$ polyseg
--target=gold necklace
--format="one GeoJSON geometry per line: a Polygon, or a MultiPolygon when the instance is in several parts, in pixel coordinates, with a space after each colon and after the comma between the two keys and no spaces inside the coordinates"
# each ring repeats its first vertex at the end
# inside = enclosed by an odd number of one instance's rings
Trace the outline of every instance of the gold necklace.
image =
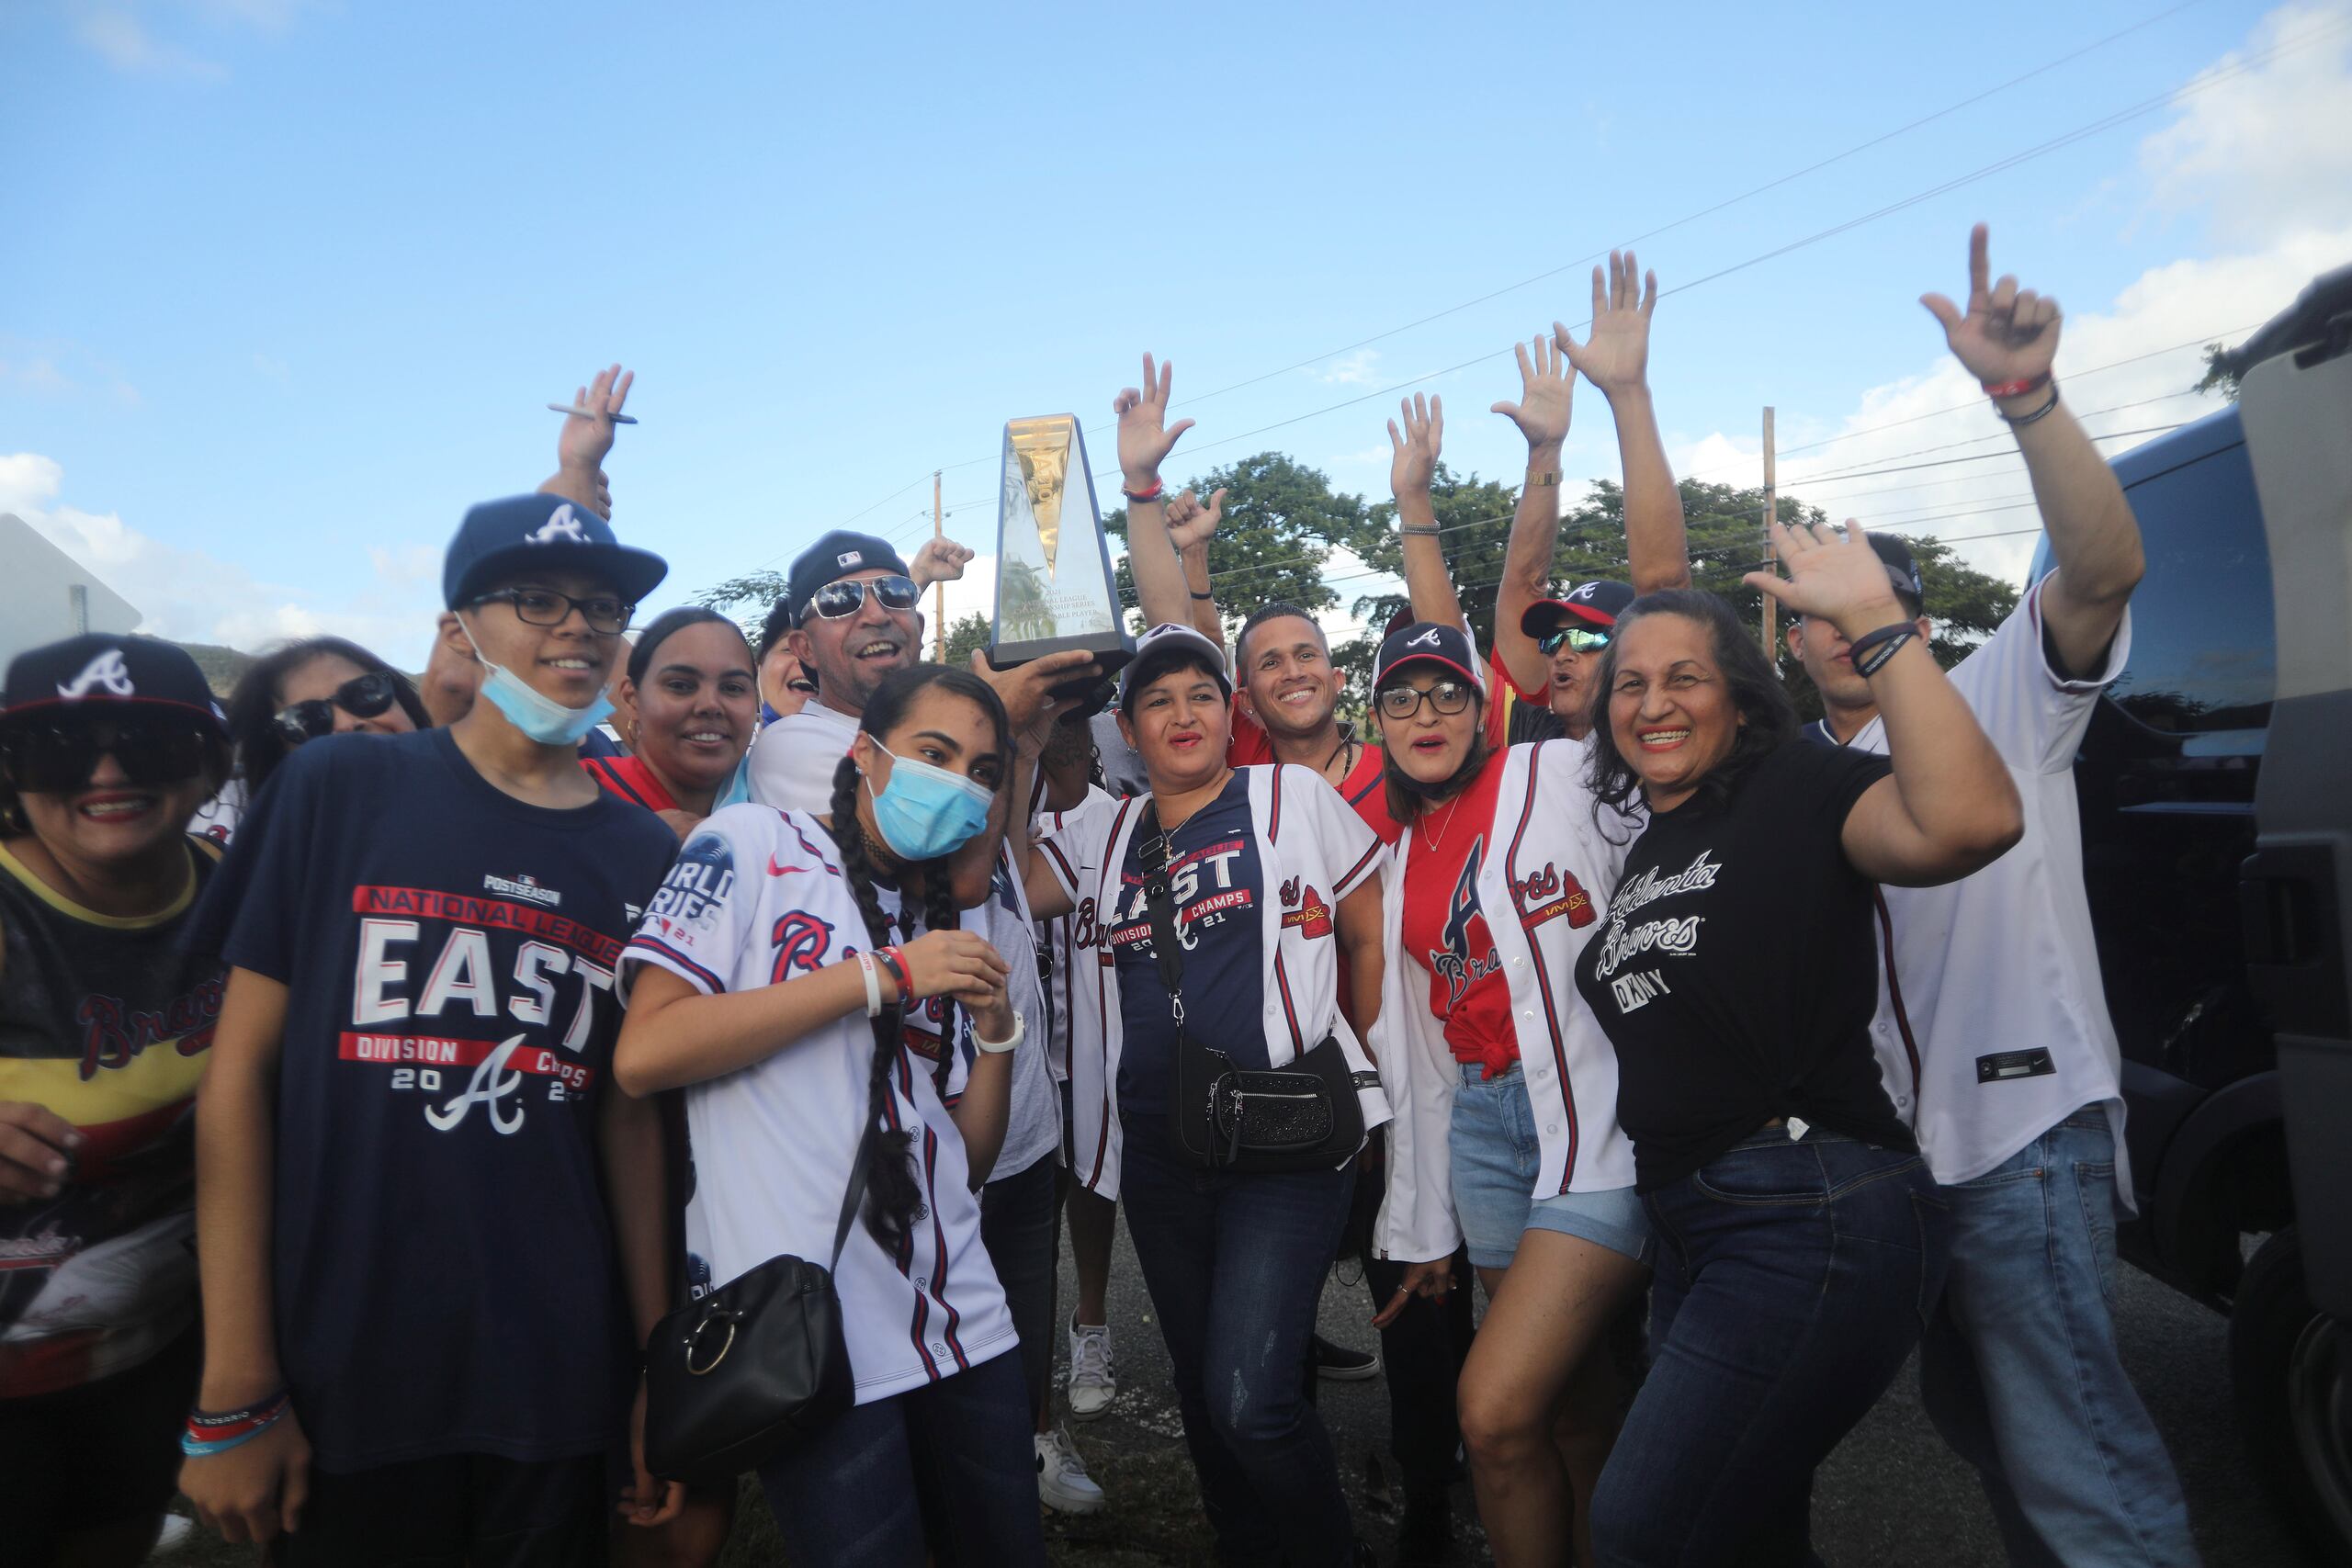
{"type": "Polygon", "coordinates": [[[1438,849],[1443,832],[1450,828],[1453,818],[1466,793],[1466,789],[1455,795],[1446,807],[1446,820],[1443,825],[1431,830],[1427,839],[1431,849],[1438,849]]]}

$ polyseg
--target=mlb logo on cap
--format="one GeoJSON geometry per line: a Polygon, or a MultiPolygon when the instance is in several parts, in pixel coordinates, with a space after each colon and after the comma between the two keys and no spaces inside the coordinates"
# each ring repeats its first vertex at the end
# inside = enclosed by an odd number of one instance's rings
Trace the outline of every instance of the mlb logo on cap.
{"type": "Polygon", "coordinates": [[[862,552],[853,550],[840,554],[836,558],[837,567],[843,570],[852,570],[862,566],[864,558],[862,552]]]}

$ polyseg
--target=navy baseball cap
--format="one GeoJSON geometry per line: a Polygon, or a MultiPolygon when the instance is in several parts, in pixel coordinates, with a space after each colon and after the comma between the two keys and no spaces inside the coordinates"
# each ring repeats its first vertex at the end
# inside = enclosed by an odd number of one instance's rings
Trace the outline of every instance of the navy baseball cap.
{"type": "Polygon", "coordinates": [[[516,574],[534,570],[579,572],[609,581],[617,596],[632,604],[641,603],[667,575],[667,561],[654,553],[619,544],[608,522],[587,507],[560,496],[538,492],[480,503],[468,511],[444,558],[445,607],[461,609],[516,574]]]}
{"type": "Polygon", "coordinates": [[[798,625],[808,604],[818,591],[828,584],[862,571],[877,570],[909,576],[909,570],[894,546],[878,536],[844,530],[833,530],[824,535],[795,558],[789,570],[785,599],[793,625],[798,625]]]}
{"type": "Polygon", "coordinates": [[[1535,602],[1522,614],[1521,631],[1540,640],[1573,625],[1585,625],[1609,630],[1636,598],[1635,591],[1627,583],[1607,580],[1584,581],[1560,598],[1535,602]]]}
{"type": "Polygon", "coordinates": [[[1924,600],[1923,580],[1915,557],[1907,542],[1898,536],[1873,533],[1867,536],[1868,542],[1887,569],[1890,579],[1905,607],[1916,615],[1923,613],[1924,600]]]}
{"type": "Polygon", "coordinates": [[[1193,626],[1164,623],[1149,629],[1137,640],[1136,651],[1124,671],[1118,694],[1121,713],[1129,711],[1136,695],[1170,670],[1190,662],[1204,663],[1213,673],[1225,696],[1229,700],[1233,690],[1223,649],[1193,626]]]}
{"type": "Polygon", "coordinates": [[[182,648],[155,638],[102,633],[83,635],[31,649],[17,656],[7,667],[0,724],[28,716],[54,717],[65,713],[106,711],[196,717],[211,732],[226,739],[226,730],[206,679],[193,659],[182,648]]]}
{"type": "Polygon", "coordinates": [[[1374,687],[1376,692],[1388,682],[1392,674],[1403,667],[1421,663],[1436,664],[1463,675],[1482,695],[1487,689],[1469,635],[1461,626],[1431,622],[1413,622],[1390,633],[1381,644],[1376,661],[1374,687]]]}

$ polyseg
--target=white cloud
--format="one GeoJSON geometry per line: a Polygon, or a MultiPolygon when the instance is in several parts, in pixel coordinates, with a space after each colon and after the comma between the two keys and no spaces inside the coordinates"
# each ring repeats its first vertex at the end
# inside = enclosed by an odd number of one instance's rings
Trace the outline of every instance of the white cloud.
{"type": "MultiPolygon", "coordinates": [[[[2183,101],[2176,120],[2144,139],[2139,153],[2150,207],[2172,212],[2210,208],[2227,252],[2151,267],[2102,309],[2070,301],[2056,369],[2069,405],[2094,435],[2146,430],[2198,419],[2222,406],[2213,399],[2186,395],[2201,374],[2200,344],[2238,339],[2285,307],[2313,276],[2352,258],[2352,30],[2321,47],[2287,52],[2220,87],[2183,101]]],[[[1779,481],[1783,492],[1889,531],[1946,538],[1974,567],[2021,582],[2040,536],[2021,460],[1970,377],[1947,355],[1937,354],[1915,372],[1866,390],[1842,420],[1813,429],[1781,412],[1779,481]]],[[[1669,446],[1677,473],[1747,487],[1760,482],[1759,438],[1719,432],[1669,446]]],[[[2352,17],[2352,6],[2275,11],[2256,25],[2248,53],[2308,31],[2316,17],[2352,17]]],[[[1997,253],[1995,266],[2033,279],[2033,258],[1997,253]]],[[[2152,437],[2138,434],[2098,444],[2110,458],[2152,437]]]]}
{"type": "Polygon", "coordinates": [[[2142,141],[2138,159],[2158,209],[2171,214],[2198,209],[2210,212],[2214,230],[2238,246],[2258,246],[2311,229],[2352,225],[2352,5],[2288,6],[2265,16],[2255,28],[2245,51],[2228,54],[2192,83],[2177,121],[2142,141]],[[2251,71],[2214,83],[2215,75],[2233,70],[2245,57],[2298,39],[2311,39],[2251,71]]]}
{"type": "Polygon", "coordinates": [[[351,560],[350,579],[363,586],[339,601],[256,578],[244,569],[202,551],[168,545],[130,525],[116,512],[95,513],[62,502],[65,475],[60,463],[38,453],[0,454],[0,513],[15,513],[141,611],[141,631],[177,640],[221,643],[251,651],[276,640],[331,632],[351,637],[405,667],[421,669],[437,606],[438,552],[422,545],[368,551],[369,568],[351,560]]]}
{"type": "Polygon", "coordinates": [[[123,8],[88,10],[80,17],[75,29],[85,42],[117,70],[129,73],[207,81],[223,80],[228,73],[220,63],[200,58],[156,38],[146,25],[123,8]]]}
{"type": "Polygon", "coordinates": [[[1376,349],[1363,348],[1330,362],[1315,373],[1323,384],[1344,386],[1374,386],[1381,378],[1376,367],[1381,355],[1376,349]]]}

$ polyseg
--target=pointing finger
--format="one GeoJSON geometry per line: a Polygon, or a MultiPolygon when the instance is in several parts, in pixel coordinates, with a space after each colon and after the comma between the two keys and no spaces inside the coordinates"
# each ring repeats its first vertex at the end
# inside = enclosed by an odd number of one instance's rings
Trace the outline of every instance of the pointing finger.
{"type": "Polygon", "coordinates": [[[1972,302],[1986,294],[1990,276],[1989,265],[1989,231],[1987,225],[1980,222],[1972,228],[1970,242],[1970,260],[1969,265],[1972,302]]]}

